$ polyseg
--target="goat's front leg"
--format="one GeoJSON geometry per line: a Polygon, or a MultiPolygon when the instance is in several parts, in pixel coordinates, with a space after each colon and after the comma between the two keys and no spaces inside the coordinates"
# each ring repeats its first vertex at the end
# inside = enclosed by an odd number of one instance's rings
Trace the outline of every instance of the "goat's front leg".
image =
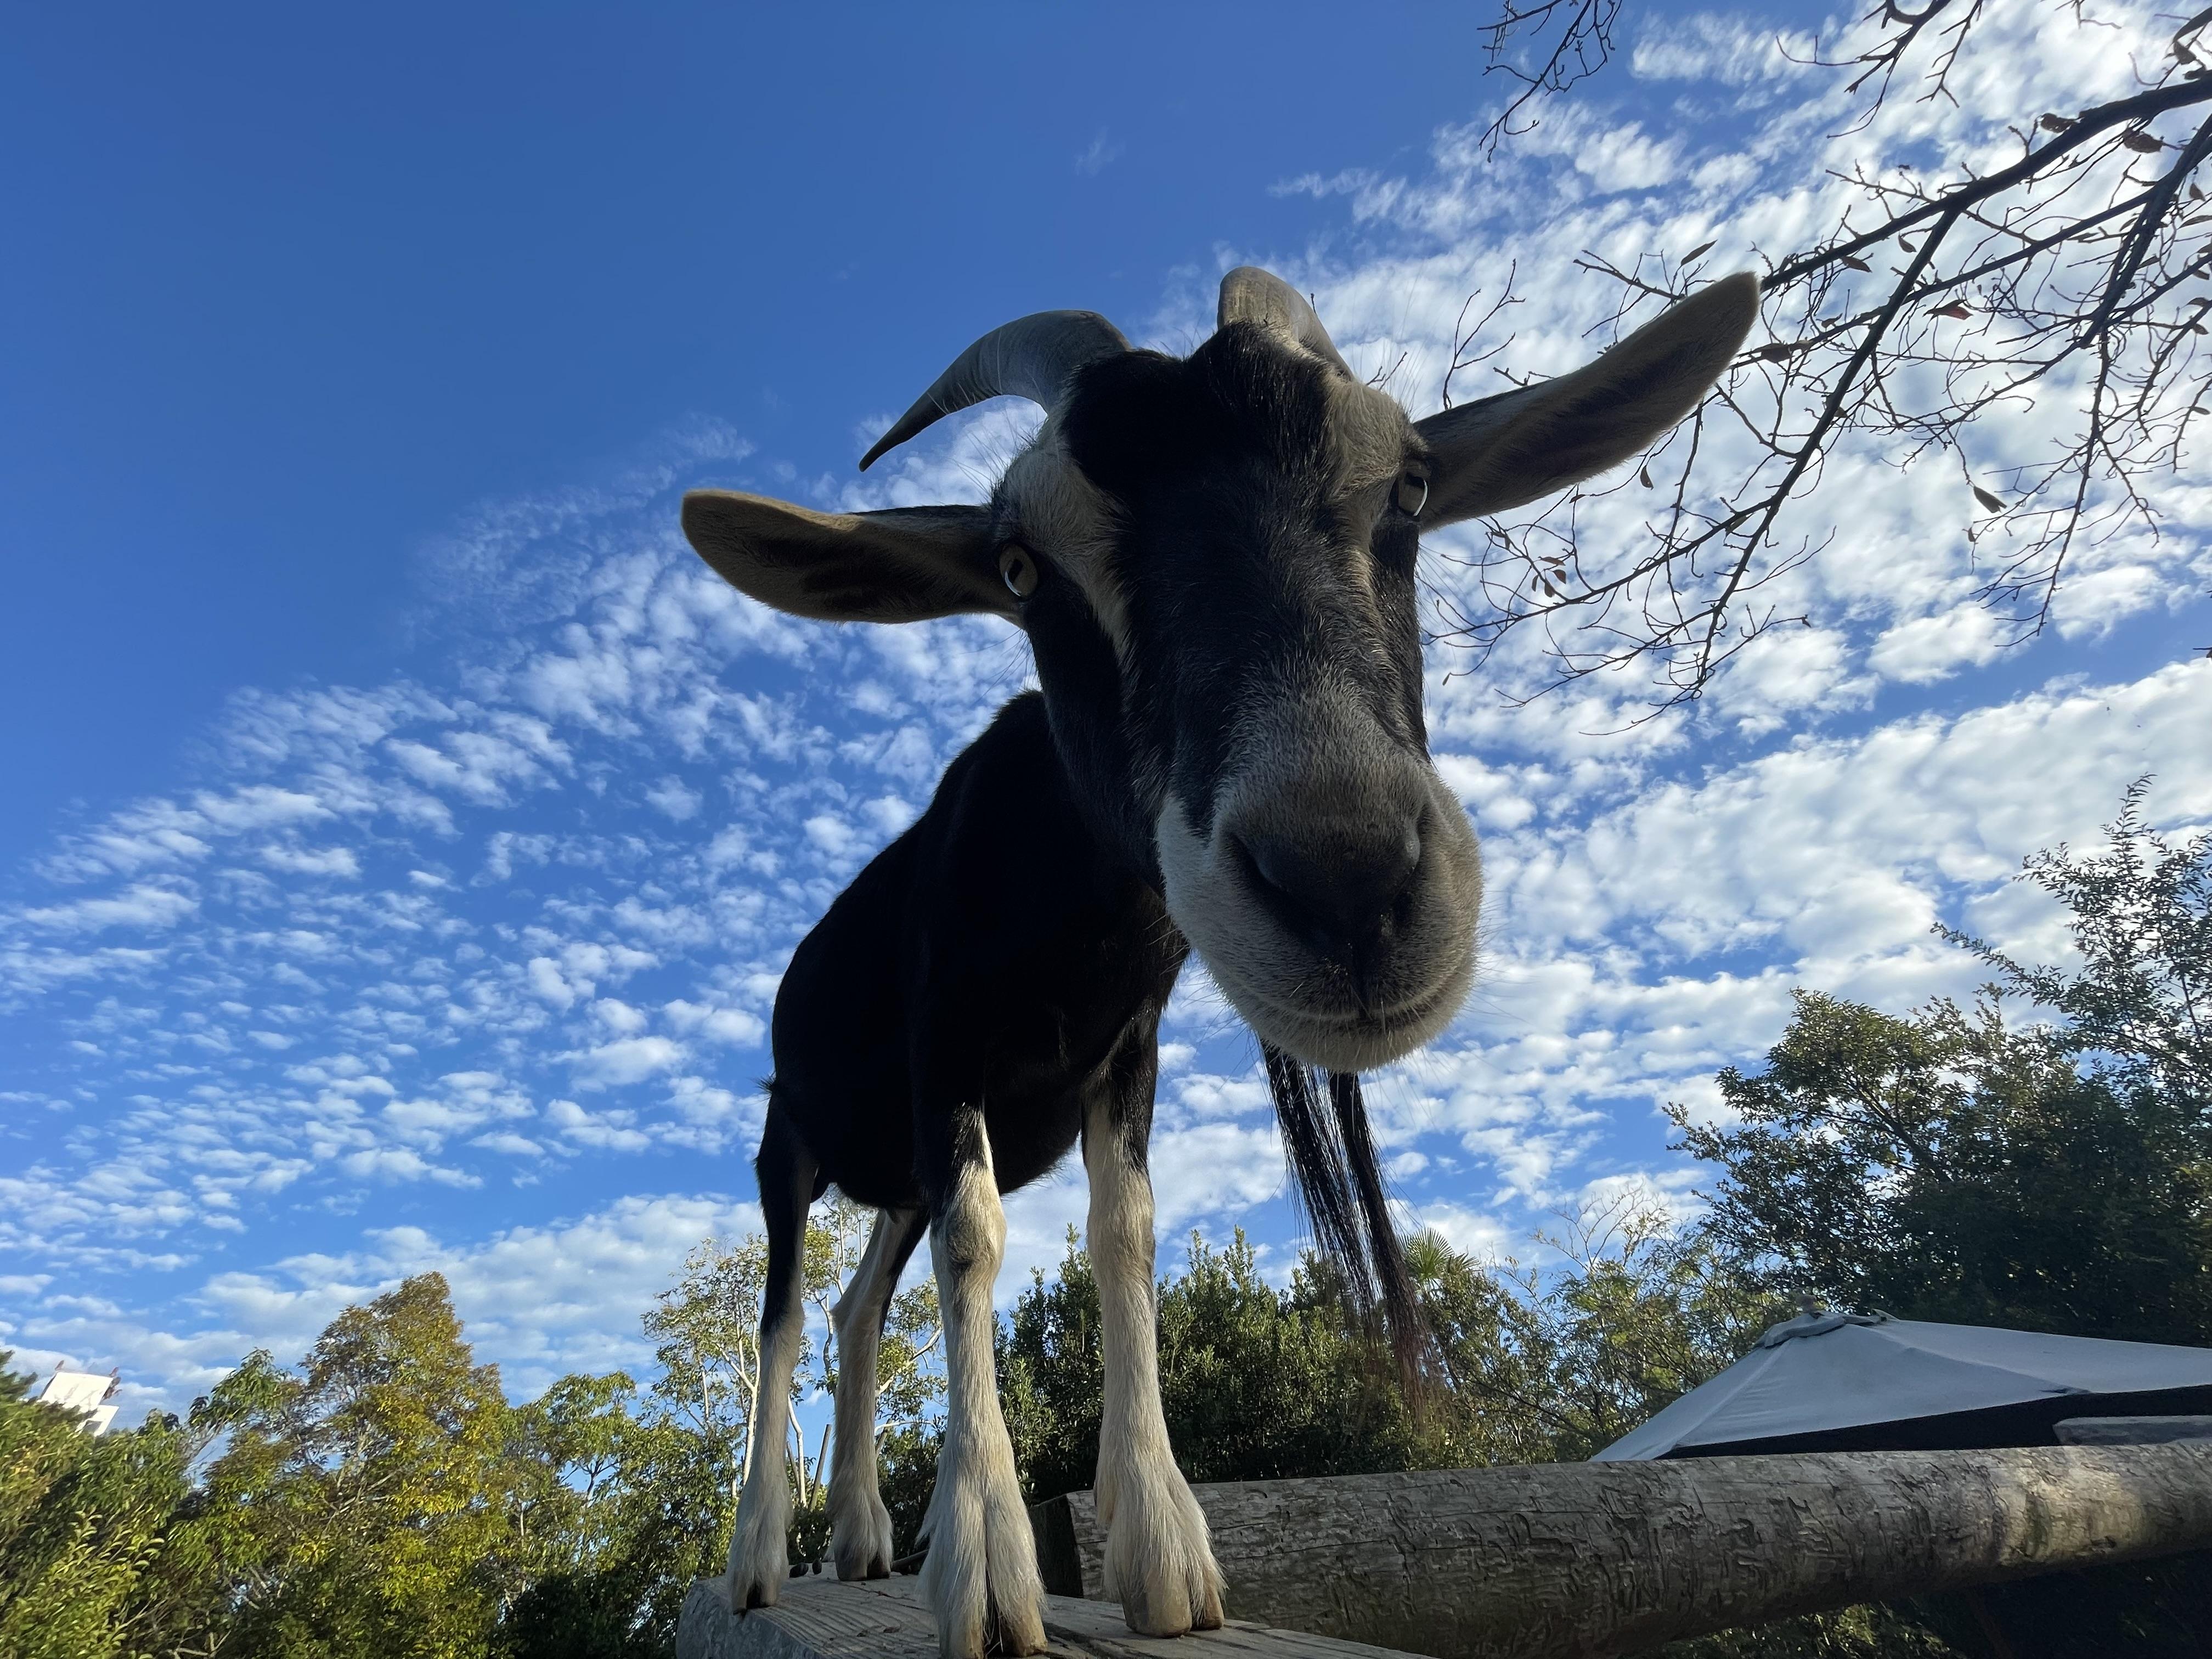
{"type": "Polygon", "coordinates": [[[841,1580],[887,1577],[892,1556],[891,1522],[880,1496],[875,1429],[879,1353],[884,1325],[902,1272],[924,1228],[925,1218],[919,1209],[878,1212],[863,1257],[832,1315],[838,1343],[839,1370],[835,1397],[835,1446],[829,1493],[833,1553],[841,1580]]]}
{"type": "Polygon", "coordinates": [[[773,1099],[756,1165],[768,1246],[757,1376],[749,1421],[749,1455],[727,1558],[726,1594],[733,1611],[775,1605],[788,1572],[787,1533],[793,1504],[786,1442],[790,1423],[790,1390],[804,1336],[802,1291],[806,1221],[819,1170],[773,1099]]]}
{"type": "Polygon", "coordinates": [[[1154,1637],[1217,1628],[1222,1625],[1224,1580],[1211,1554],[1207,1523],[1172,1455],[1159,1390],[1154,1270],[1153,1205],[1147,1154],[1157,1061],[1156,1031],[1147,1021],[1119,1049],[1086,1109],[1083,1151],[1091,1191],[1086,1239],[1101,1301],[1104,1403],[1095,1493],[1099,1522],[1107,1531],[1103,1577],[1106,1599],[1119,1601],[1132,1630],[1154,1637]]]}
{"type": "Polygon", "coordinates": [[[943,1317],[949,1390],[946,1426],[925,1530],[929,1547],[921,1585],[936,1615],[942,1659],[980,1659],[988,1651],[1024,1656],[1044,1650],[1043,1594],[1030,1527],[995,1385],[993,1289],[1003,1253],[1006,1226],[981,1109],[963,1105],[953,1111],[949,1136],[949,1169],[924,1184],[932,1188],[931,1245],[943,1317]]]}

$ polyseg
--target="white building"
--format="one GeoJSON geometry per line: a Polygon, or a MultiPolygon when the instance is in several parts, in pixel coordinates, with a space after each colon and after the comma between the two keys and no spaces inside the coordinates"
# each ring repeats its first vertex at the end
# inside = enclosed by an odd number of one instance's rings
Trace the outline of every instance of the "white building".
{"type": "Polygon", "coordinates": [[[87,1431],[98,1435],[110,1426],[118,1407],[108,1402],[119,1386],[116,1375],[76,1371],[58,1367],[39,1396],[40,1401],[90,1413],[87,1431]]]}

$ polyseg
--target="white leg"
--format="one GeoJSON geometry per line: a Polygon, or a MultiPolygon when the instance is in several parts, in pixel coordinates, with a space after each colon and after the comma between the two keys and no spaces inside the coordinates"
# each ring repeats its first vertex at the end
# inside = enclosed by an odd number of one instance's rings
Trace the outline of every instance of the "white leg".
{"type": "Polygon", "coordinates": [[[728,1561],[727,1593],[730,1606],[736,1611],[775,1605],[790,1569],[787,1539],[792,1509],[792,1491],[787,1457],[790,1389],[803,1334],[800,1299],[795,1293],[787,1297],[778,1319],[763,1328],[760,1370],[750,1417],[750,1462],[740,1493],[728,1561]]]}
{"type": "Polygon", "coordinates": [[[840,1364],[835,1400],[835,1440],[829,1496],[833,1553],[841,1580],[887,1577],[892,1556],[891,1522],[879,1493],[875,1428],[878,1358],[884,1320],[900,1273],[918,1233],[921,1217],[914,1211],[879,1212],[863,1257],[833,1313],[840,1364]]]}
{"type": "Polygon", "coordinates": [[[737,1507],[726,1582],[728,1603],[736,1612],[775,1604],[788,1572],[787,1533],[792,1507],[792,1486],[786,1464],[792,1381],[804,1339],[802,1288],[805,1228],[817,1167],[773,1103],[756,1166],[769,1249],[760,1340],[760,1365],[749,1424],[750,1460],[737,1507]]]}
{"type": "Polygon", "coordinates": [[[956,1169],[950,1193],[931,1225],[931,1243],[945,1326],[949,1391],[946,1429],[926,1528],[928,1547],[921,1586],[936,1613],[942,1659],[980,1659],[988,1650],[1019,1656],[1043,1650],[1042,1589],[1030,1528],[994,1382],[993,1287],[1003,1252],[1005,1222],[978,1117],[969,1139],[981,1153],[956,1169]]]}
{"type": "Polygon", "coordinates": [[[1105,1597],[1120,1601],[1133,1632],[1164,1637],[1222,1625],[1224,1581],[1211,1554],[1206,1522],[1173,1457],[1159,1395],[1154,1281],[1153,1201],[1143,1145],[1149,1121],[1149,1067],[1146,1067],[1146,1109],[1118,1111],[1112,1098],[1100,1100],[1087,1115],[1084,1146],[1091,1195],[1086,1238],[1100,1296],[1104,1374],[1102,1431],[1096,1488],[1099,1524],[1108,1529],[1103,1574],[1105,1597]]]}

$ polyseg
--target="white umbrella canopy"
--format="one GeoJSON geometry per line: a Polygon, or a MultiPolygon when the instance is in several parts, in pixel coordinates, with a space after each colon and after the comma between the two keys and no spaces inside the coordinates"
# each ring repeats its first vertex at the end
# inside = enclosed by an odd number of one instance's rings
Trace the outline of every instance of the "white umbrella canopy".
{"type": "MultiPolygon", "coordinates": [[[[2125,1342],[1852,1314],[1809,1313],[1770,1328],[1745,1358],[1598,1453],[1592,1461],[1632,1461],[1768,1449],[1753,1442],[1785,1441],[1771,1449],[1810,1449],[1804,1441],[1840,1434],[1851,1443],[1871,1448],[1875,1426],[2039,1405],[2011,1422],[2014,1428],[2041,1427],[2037,1438],[2048,1443],[2048,1417],[2094,1415],[2122,1396],[2156,1396],[2160,1409],[2195,1405],[2188,1391],[2212,1389],[2212,1349],[2125,1342]]],[[[1963,1444],[2022,1443],[2002,1438],[1963,1440],[1963,1444]]]]}

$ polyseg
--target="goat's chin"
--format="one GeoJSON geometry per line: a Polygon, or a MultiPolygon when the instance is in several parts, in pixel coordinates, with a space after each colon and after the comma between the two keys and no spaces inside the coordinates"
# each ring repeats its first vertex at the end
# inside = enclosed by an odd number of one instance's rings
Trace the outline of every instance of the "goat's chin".
{"type": "Polygon", "coordinates": [[[1359,1073],[1386,1066],[1431,1042],[1449,1024],[1467,999],[1474,981],[1474,952],[1469,951],[1431,994],[1386,1012],[1340,1012],[1290,1006],[1271,1001],[1252,988],[1238,987],[1209,960],[1209,969],[1225,996],[1262,1041],[1309,1064],[1333,1072],[1359,1073]]]}

